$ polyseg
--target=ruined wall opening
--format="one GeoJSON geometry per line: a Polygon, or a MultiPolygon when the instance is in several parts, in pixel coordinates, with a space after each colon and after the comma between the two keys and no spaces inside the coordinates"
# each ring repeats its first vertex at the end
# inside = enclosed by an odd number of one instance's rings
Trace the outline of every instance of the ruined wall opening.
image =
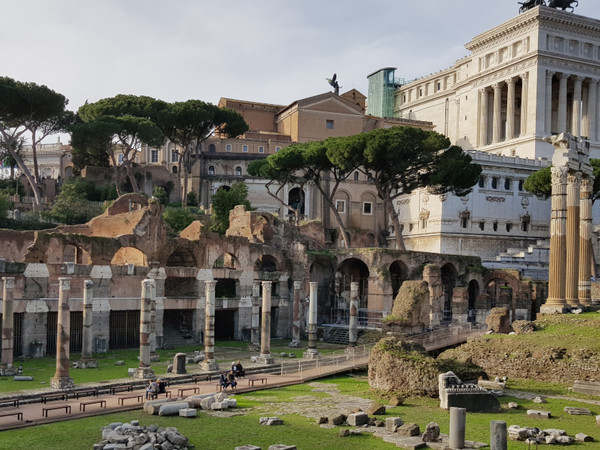
{"type": "Polygon", "coordinates": [[[179,248],[172,253],[167,260],[166,266],[171,267],[192,267],[196,266],[195,258],[193,254],[190,250],[183,248],[179,248]]]}
{"type": "Polygon", "coordinates": [[[449,324],[452,320],[452,300],[454,287],[456,286],[457,272],[453,264],[448,263],[441,267],[441,272],[443,295],[443,310],[442,323],[449,324]]]}
{"type": "Polygon", "coordinates": [[[468,322],[475,322],[475,312],[476,302],[479,295],[480,290],[478,282],[474,280],[471,280],[468,285],[468,314],[467,318],[468,322]]]}
{"type": "Polygon", "coordinates": [[[123,348],[130,348],[139,347],[140,313],[137,309],[132,311],[111,311],[109,319],[110,349],[123,348]]]}
{"type": "Polygon", "coordinates": [[[336,292],[337,297],[336,302],[343,301],[348,309],[351,293],[351,282],[359,282],[358,292],[359,300],[359,324],[364,327],[367,323],[368,311],[368,280],[370,273],[366,264],[358,258],[350,258],[342,262],[338,267],[335,274],[336,284],[336,290],[339,285],[339,292],[336,292]]]}
{"type": "MultiPolygon", "coordinates": [[[[299,214],[304,216],[305,212],[305,207],[304,196],[305,194],[303,190],[297,187],[295,187],[289,191],[288,198],[288,205],[292,207],[295,210],[299,209],[299,214]]],[[[288,215],[292,215],[295,213],[288,209],[288,215]]]]}
{"type": "Polygon", "coordinates": [[[392,263],[389,268],[390,276],[390,280],[392,288],[393,299],[395,299],[402,284],[408,277],[408,268],[404,262],[397,260],[392,263]]]}
{"type": "Polygon", "coordinates": [[[197,297],[197,281],[195,277],[167,277],[165,281],[165,295],[168,297],[197,297]]]}
{"type": "Polygon", "coordinates": [[[189,343],[188,340],[193,339],[194,323],[194,310],[180,309],[170,309],[168,310],[164,310],[163,323],[163,346],[175,347],[185,345],[189,343]]]}
{"type": "Polygon", "coordinates": [[[340,322],[345,318],[344,311],[347,313],[348,306],[342,301],[336,301],[337,299],[332,293],[331,286],[332,288],[333,276],[334,271],[330,261],[317,260],[310,266],[310,282],[318,282],[317,299],[318,297],[317,309],[318,323],[329,323],[340,322]]]}
{"type": "Polygon", "coordinates": [[[220,340],[233,340],[235,337],[236,309],[222,309],[215,311],[215,339],[220,340]]]}
{"type": "Polygon", "coordinates": [[[236,284],[237,284],[235,279],[230,279],[218,278],[215,288],[215,298],[237,298],[236,291],[236,284]]]}
{"type": "Polygon", "coordinates": [[[231,269],[235,270],[237,268],[238,264],[237,260],[234,255],[228,253],[224,253],[216,259],[213,265],[213,268],[222,268],[231,269]]]}
{"type": "Polygon", "coordinates": [[[143,252],[136,248],[132,247],[121,247],[115,254],[111,261],[111,265],[123,265],[132,264],[136,266],[146,266],[148,265],[146,256],[143,252]]]}
{"type": "MultiPolygon", "coordinates": [[[[74,353],[81,352],[82,348],[83,320],[83,312],[71,311],[70,314],[70,327],[69,350],[74,353]]],[[[57,338],[58,316],[58,312],[48,312],[47,315],[46,340],[46,354],[52,356],[56,355],[57,347],[57,338]]]]}
{"type": "Polygon", "coordinates": [[[71,262],[77,264],[87,265],[91,264],[91,258],[88,252],[82,248],[78,246],[70,244],[66,244],[63,250],[63,255],[62,262],[71,262]]]}
{"type": "Polygon", "coordinates": [[[277,271],[278,266],[277,261],[273,256],[269,255],[264,255],[255,262],[255,271],[269,272],[273,272],[277,271]]]}
{"type": "MultiPolygon", "coordinates": [[[[19,357],[23,355],[23,321],[24,313],[13,313],[13,358],[19,357]]],[[[2,314],[0,314],[0,325],[2,322],[2,314]]],[[[1,359],[2,351],[0,347],[0,357],[1,359]]]]}

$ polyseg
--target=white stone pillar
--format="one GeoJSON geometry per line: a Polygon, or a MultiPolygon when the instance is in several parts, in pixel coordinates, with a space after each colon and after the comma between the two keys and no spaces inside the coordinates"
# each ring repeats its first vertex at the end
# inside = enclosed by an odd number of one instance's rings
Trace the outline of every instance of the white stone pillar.
{"type": "Polygon", "coordinates": [[[318,282],[309,282],[310,289],[309,304],[308,331],[308,348],[304,355],[305,358],[315,358],[319,353],[317,350],[317,315],[318,307],[317,303],[318,299],[318,282]]]}
{"type": "Polygon", "coordinates": [[[515,134],[514,132],[515,116],[515,88],[516,78],[509,78],[507,81],[507,102],[506,119],[507,123],[506,128],[506,139],[513,139],[515,134]]]}
{"type": "Polygon", "coordinates": [[[481,119],[479,132],[480,136],[479,146],[484,146],[488,145],[488,125],[489,121],[488,112],[488,93],[485,87],[479,90],[480,98],[481,110],[480,117],[481,119]]]}
{"type": "Polygon", "coordinates": [[[294,288],[293,299],[293,318],[292,339],[293,344],[299,344],[301,337],[301,327],[300,306],[301,296],[302,282],[298,281],[294,281],[293,288],[294,288]]]}
{"type": "Polygon", "coordinates": [[[358,321],[359,299],[359,282],[351,282],[350,308],[349,321],[349,347],[356,347],[358,339],[358,321]]]}
{"type": "Polygon", "coordinates": [[[270,353],[271,323],[271,297],[272,281],[262,281],[262,313],[261,336],[261,353],[258,360],[264,364],[273,364],[274,360],[270,353]]]}
{"type": "Polygon", "coordinates": [[[466,408],[450,407],[450,420],[449,445],[450,449],[460,449],[464,448],[465,442],[466,418],[466,408]]]}
{"type": "Polygon", "coordinates": [[[552,88],[552,84],[554,72],[546,70],[546,75],[545,101],[545,134],[552,134],[552,101],[553,95],[552,88]]]}
{"type": "Polygon", "coordinates": [[[493,110],[493,128],[492,139],[493,143],[498,143],[501,139],[502,118],[501,115],[501,84],[496,82],[493,86],[494,97],[493,110]]]}
{"type": "Polygon", "coordinates": [[[251,322],[251,344],[256,346],[257,350],[260,346],[260,306],[261,302],[260,297],[260,281],[254,281],[252,288],[252,299],[251,322]]]}
{"type": "Polygon", "coordinates": [[[527,134],[528,120],[527,122],[528,114],[528,102],[529,88],[528,90],[529,82],[529,73],[525,73],[521,75],[522,86],[521,99],[521,130],[520,135],[523,136],[527,134]]]}
{"type": "Polygon", "coordinates": [[[580,238],[579,269],[579,284],[578,297],[580,305],[586,307],[591,305],[591,276],[592,254],[592,196],[594,176],[586,176],[582,179],[580,201],[580,238]]]}
{"type": "Polygon", "coordinates": [[[589,85],[588,91],[587,112],[587,131],[588,139],[592,141],[596,141],[597,137],[597,126],[596,128],[597,121],[598,95],[597,97],[598,87],[598,80],[591,79],[589,85]]]}
{"type": "Polygon", "coordinates": [[[144,279],[142,282],[142,289],[140,307],[140,348],[139,365],[134,374],[134,377],[140,379],[151,379],[155,378],[155,374],[150,365],[150,339],[151,317],[151,307],[152,295],[155,283],[154,279],[144,279]]]}
{"type": "Polygon", "coordinates": [[[3,277],[3,306],[2,310],[3,314],[2,319],[2,355],[0,369],[0,374],[5,375],[15,375],[12,373],[13,367],[14,335],[14,314],[13,305],[14,277],[3,277]]]}
{"type": "Polygon", "coordinates": [[[57,349],[56,362],[56,370],[55,375],[50,381],[51,387],[58,389],[68,389],[74,387],[74,382],[69,373],[70,361],[70,307],[69,303],[70,295],[70,277],[59,277],[59,293],[58,306],[57,329],[57,340],[56,345],[57,349]]]}
{"type": "Polygon", "coordinates": [[[575,308],[579,306],[578,297],[579,265],[579,251],[580,241],[579,237],[580,225],[580,201],[581,179],[581,172],[570,172],[567,178],[567,227],[566,231],[567,235],[566,244],[566,278],[565,295],[566,301],[571,307],[575,308]]]}
{"type": "Polygon", "coordinates": [[[582,84],[583,78],[580,76],[574,76],[574,82],[573,99],[572,124],[571,128],[572,130],[572,134],[577,137],[581,137],[581,124],[582,118],[581,114],[582,98],[582,84]]]}
{"type": "Polygon", "coordinates": [[[554,130],[558,133],[562,133],[567,131],[567,87],[568,75],[564,73],[559,73],[559,84],[558,119],[557,130],[554,130]]]}
{"type": "Polygon", "coordinates": [[[93,289],[94,282],[90,280],[84,280],[83,305],[83,322],[82,345],[82,351],[80,363],[80,367],[90,368],[97,367],[97,363],[93,358],[93,289]]]}
{"type": "Polygon", "coordinates": [[[214,350],[215,338],[215,296],[216,280],[205,280],[205,319],[204,346],[205,358],[199,366],[205,371],[216,371],[219,367],[215,360],[214,350]]]}

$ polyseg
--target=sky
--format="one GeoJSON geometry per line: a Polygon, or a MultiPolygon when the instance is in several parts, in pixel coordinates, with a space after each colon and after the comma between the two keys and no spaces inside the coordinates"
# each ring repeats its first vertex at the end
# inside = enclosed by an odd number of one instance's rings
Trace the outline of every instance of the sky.
{"type": "MultiPolygon", "coordinates": [[[[147,95],[170,102],[198,99],[216,104],[223,97],[283,105],[332,90],[326,80],[336,73],[342,92],[355,88],[367,95],[367,76],[384,67],[396,67],[396,77],[410,80],[450,67],[456,60],[468,55],[464,45],[477,35],[516,16],[520,5],[512,0],[234,0],[5,0],[2,9],[3,20],[0,29],[1,76],[45,85],[69,98],[68,109],[75,110],[83,104],[119,94],[147,95]]],[[[580,0],[574,13],[600,19],[600,0],[580,0]]]]}

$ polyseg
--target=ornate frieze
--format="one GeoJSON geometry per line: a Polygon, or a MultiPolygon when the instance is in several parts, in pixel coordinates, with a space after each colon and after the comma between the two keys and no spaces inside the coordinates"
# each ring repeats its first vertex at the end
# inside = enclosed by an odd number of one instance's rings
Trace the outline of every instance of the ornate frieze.
{"type": "Polygon", "coordinates": [[[497,196],[486,196],[486,201],[496,203],[501,203],[506,201],[505,197],[497,196]]]}

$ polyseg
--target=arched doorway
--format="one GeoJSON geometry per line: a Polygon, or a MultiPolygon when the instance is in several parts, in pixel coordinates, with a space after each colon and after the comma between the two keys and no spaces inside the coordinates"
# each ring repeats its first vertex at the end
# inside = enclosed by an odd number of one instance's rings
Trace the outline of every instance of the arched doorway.
{"type": "MultiPolygon", "coordinates": [[[[299,210],[298,211],[300,215],[305,215],[305,195],[304,191],[300,188],[297,187],[290,190],[288,194],[288,205],[295,210],[299,210]]],[[[288,210],[288,215],[294,215],[294,211],[288,210]]]]}
{"type": "Polygon", "coordinates": [[[453,291],[456,284],[457,272],[455,268],[452,264],[448,263],[441,267],[441,272],[443,295],[444,300],[443,305],[443,310],[442,323],[449,324],[452,320],[452,303],[453,291]]]}
{"type": "Polygon", "coordinates": [[[349,306],[352,282],[359,282],[359,287],[358,291],[359,299],[359,324],[363,326],[367,326],[368,310],[368,280],[370,273],[366,264],[358,258],[351,258],[344,261],[339,265],[335,275],[335,281],[337,290],[336,295],[338,302],[343,302],[349,306]]]}
{"type": "Polygon", "coordinates": [[[479,285],[476,280],[471,280],[468,285],[468,314],[467,318],[468,322],[475,322],[475,313],[476,301],[479,295],[479,285]]]}
{"type": "Polygon", "coordinates": [[[392,289],[393,299],[395,299],[403,282],[408,278],[408,269],[405,263],[399,260],[392,262],[389,268],[391,285],[392,285],[392,289]]]}

